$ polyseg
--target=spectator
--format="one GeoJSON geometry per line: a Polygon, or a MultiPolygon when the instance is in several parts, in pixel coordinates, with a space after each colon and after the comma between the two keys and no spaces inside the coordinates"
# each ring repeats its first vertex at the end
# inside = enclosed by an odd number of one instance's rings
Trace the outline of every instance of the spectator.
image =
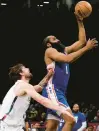
{"type": "Polygon", "coordinates": [[[91,121],[94,122],[99,123],[99,111],[98,109],[97,114],[94,118],[95,119],[91,121]]]}
{"type": "Polygon", "coordinates": [[[94,131],[94,127],[91,125],[85,130],[88,131],[94,131]]]}
{"type": "Polygon", "coordinates": [[[99,131],[99,124],[96,129],[96,131],[99,131]]]}
{"type": "MultiPolygon", "coordinates": [[[[38,103],[34,101],[31,101],[31,104],[27,112],[27,116],[26,120],[27,128],[33,129],[37,131],[37,130],[39,131],[43,131],[41,130],[45,131],[45,126],[46,122],[45,124],[46,114],[46,109],[38,103]],[[31,126],[33,123],[33,122],[35,123],[36,121],[36,125],[33,125],[33,127],[31,126]],[[38,127],[38,122],[40,125],[40,127],[38,127]],[[39,128],[37,129],[34,128],[39,128]]],[[[90,121],[91,122],[98,122],[95,120],[99,120],[99,109],[98,111],[96,110],[97,108],[95,105],[82,102],[79,102],[81,106],[80,108],[81,112],[84,112],[80,114],[84,115],[83,114],[85,115],[86,118],[87,116],[88,122],[90,121]],[[97,116],[96,114],[97,111],[97,116]]],[[[93,131],[93,127],[91,126],[90,126],[85,130],[88,131],[93,131]]],[[[62,119],[60,122],[60,125],[61,127],[64,122],[62,119]]],[[[70,101],[71,105],[72,106],[75,102],[76,101],[70,101]]],[[[99,131],[99,125],[96,130],[95,128],[94,131],[99,131]]],[[[77,108],[79,108],[78,106],[77,108]]],[[[73,113],[74,115],[74,112],[73,113]]]]}
{"type": "Polygon", "coordinates": [[[74,126],[73,131],[84,131],[85,130],[87,125],[85,115],[79,111],[79,105],[78,104],[74,104],[73,107],[73,114],[76,120],[76,124],[74,126]]]}
{"type": "MultiPolygon", "coordinates": [[[[78,104],[74,104],[73,107],[73,116],[75,117],[76,123],[74,126],[72,131],[84,131],[85,130],[87,125],[86,120],[86,119],[83,113],[79,112],[79,105],[78,104]]],[[[61,120],[59,126],[58,131],[61,131],[63,126],[64,126],[64,122],[65,121],[61,120]]]]}
{"type": "Polygon", "coordinates": [[[41,115],[41,120],[44,122],[46,119],[46,113],[44,111],[41,115]]]}

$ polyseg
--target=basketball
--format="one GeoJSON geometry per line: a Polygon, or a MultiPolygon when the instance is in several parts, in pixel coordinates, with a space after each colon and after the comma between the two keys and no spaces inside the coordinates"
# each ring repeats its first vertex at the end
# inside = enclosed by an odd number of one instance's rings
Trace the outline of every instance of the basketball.
{"type": "Polygon", "coordinates": [[[75,7],[75,13],[79,15],[78,16],[80,15],[81,16],[84,18],[88,17],[92,12],[92,7],[90,3],[86,1],[81,1],[77,3],[75,7]]]}

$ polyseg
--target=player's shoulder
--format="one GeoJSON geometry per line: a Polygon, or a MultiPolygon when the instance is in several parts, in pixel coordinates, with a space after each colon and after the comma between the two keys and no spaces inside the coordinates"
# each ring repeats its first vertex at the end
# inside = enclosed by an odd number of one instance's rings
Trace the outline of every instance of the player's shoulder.
{"type": "Polygon", "coordinates": [[[14,93],[18,96],[20,96],[24,94],[23,92],[27,89],[25,88],[28,88],[30,84],[24,81],[19,80],[19,81],[15,83],[14,89],[14,93]]]}
{"type": "Polygon", "coordinates": [[[53,53],[57,51],[55,48],[50,47],[46,49],[45,54],[48,54],[53,53]]]}
{"type": "Polygon", "coordinates": [[[79,112],[80,116],[85,117],[85,114],[81,112],[79,112]]]}
{"type": "Polygon", "coordinates": [[[25,87],[23,86],[30,84],[22,80],[18,80],[14,85],[14,87],[18,87],[16,88],[20,87],[19,88],[25,87]]]}

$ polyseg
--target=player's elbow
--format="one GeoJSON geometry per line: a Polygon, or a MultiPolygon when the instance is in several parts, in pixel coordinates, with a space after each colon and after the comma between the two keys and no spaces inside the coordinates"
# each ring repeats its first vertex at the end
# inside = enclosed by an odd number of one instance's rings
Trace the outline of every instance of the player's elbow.
{"type": "Polygon", "coordinates": [[[42,91],[42,90],[41,86],[40,88],[39,88],[35,91],[40,92],[42,91]]]}
{"type": "Polygon", "coordinates": [[[35,85],[34,88],[36,91],[37,92],[41,92],[42,90],[42,89],[40,85],[35,85]]]}
{"type": "Polygon", "coordinates": [[[82,47],[86,45],[86,38],[81,38],[83,39],[79,40],[79,42],[82,47]]]}
{"type": "Polygon", "coordinates": [[[36,92],[41,92],[43,90],[41,88],[37,88],[36,90],[35,88],[36,92]]]}

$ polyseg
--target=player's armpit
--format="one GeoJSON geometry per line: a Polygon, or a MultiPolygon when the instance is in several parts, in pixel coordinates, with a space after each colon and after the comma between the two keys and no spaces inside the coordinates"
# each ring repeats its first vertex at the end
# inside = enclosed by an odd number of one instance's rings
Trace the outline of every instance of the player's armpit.
{"type": "Polygon", "coordinates": [[[36,91],[37,92],[41,92],[43,88],[43,87],[39,85],[34,85],[36,86],[33,86],[36,91]]]}
{"type": "Polygon", "coordinates": [[[18,83],[15,88],[14,92],[16,96],[22,96],[26,94],[25,90],[24,89],[26,86],[27,88],[28,83],[18,83]]]}

